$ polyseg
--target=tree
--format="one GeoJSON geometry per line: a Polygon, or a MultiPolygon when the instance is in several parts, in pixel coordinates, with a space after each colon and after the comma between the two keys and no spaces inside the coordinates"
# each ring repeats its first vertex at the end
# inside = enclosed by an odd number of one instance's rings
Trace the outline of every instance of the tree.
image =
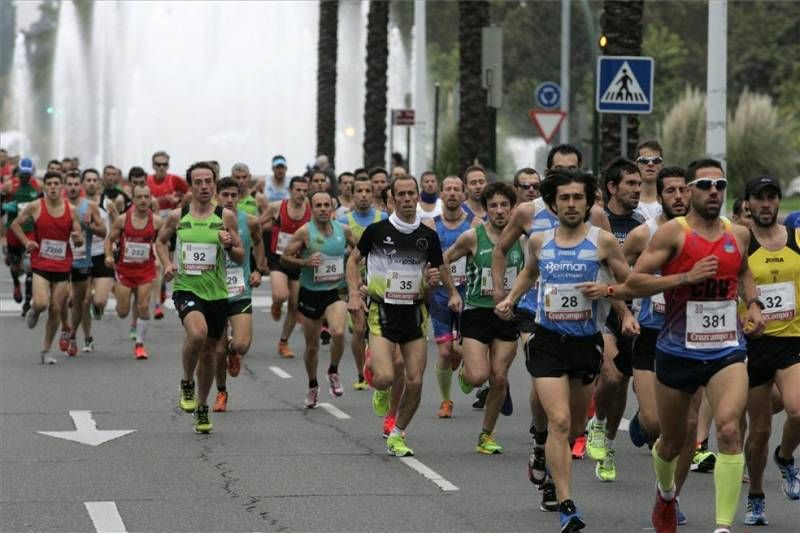
{"type": "Polygon", "coordinates": [[[364,165],[368,168],[379,166],[385,166],[386,160],[387,71],[388,61],[388,39],[389,5],[388,1],[371,0],[368,19],[366,55],[366,91],[364,121],[364,139],[363,143],[364,165]]]}
{"type": "Polygon", "coordinates": [[[319,2],[318,75],[317,73],[317,155],[323,154],[328,156],[331,166],[335,168],[336,107],[337,54],[338,44],[337,32],[338,28],[338,0],[329,0],[319,2]]]}
{"type": "MultiPolygon", "coordinates": [[[[642,21],[644,4],[643,0],[604,0],[603,5],[603,12],[600,19],[603,34],[607,39],[607,44],[604,50],[604,55],[621,56],[640,56],[642,50],[643,30],[642,21]]],[[[600,166],[604,167],[612,160],[620,154],[620,115],[614,114],[603,114],[601,121],[601,143],[600,166]]],[[[638,131],[639,121],[635,115],[628,115],[627,124],[627,143],[626,152],[621,156],[628,157],[638,142],[638,131]]]]}
{"type": "Polygon", "coordinates": [[[458,133],[459,145],[459,165],[462,170],[469,166],[478,158],[488,161],[489,117],[486,91],[482,86],[482,28],[488,26],[490,22],[489,1],[471,1],[459,0],[459,56],[460,78],[460,99],[458,133]]]}

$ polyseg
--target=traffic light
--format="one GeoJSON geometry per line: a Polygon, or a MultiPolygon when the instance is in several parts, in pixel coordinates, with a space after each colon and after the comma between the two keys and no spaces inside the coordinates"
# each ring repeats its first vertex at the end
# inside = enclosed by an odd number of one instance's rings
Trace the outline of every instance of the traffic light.
{"type": "Polygon", "coordinates": [[[601,49],[605,49],[608,43],[608,39],[605,34],[601,34],[599,38],[598,43],[601,49]]]}

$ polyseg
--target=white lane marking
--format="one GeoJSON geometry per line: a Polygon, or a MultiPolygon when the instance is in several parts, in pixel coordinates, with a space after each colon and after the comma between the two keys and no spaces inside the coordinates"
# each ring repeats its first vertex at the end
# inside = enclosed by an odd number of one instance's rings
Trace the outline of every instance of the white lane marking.
{"type": "Polygon", "coordinates": [[[418,460],[412,457],[402,457],[398,459],[407,466],[421,474],[422,476],[431,481],[438,486],[444,491],[456,491],[460,490],[459,488],[425,465],[418,460]]]}
{"type": "Polygon", "coordinates": [[[269,369],[271,371],[279,377],[285,379],[290,379],[291,377],[292,376],[282,369],[276,366],[270,366],[269,369]]]}
{"type": "Polygon", "coordinates": [[[115,502],[111,501],[103,501],[99,502],[83,502],[86,508],[94,525],[95,529],[98,533],[104,533],[108,532],[123,533],[127,531],[124,523],[119,513],[115,502]]]}
{"type": "Polygon", "coordinates": [[[329,403],[324,402],[319,404],[320,408],[321,407],[330,414],[335,417],[339,419],[350,419],[351,417],[346,413],[329,403]]]}

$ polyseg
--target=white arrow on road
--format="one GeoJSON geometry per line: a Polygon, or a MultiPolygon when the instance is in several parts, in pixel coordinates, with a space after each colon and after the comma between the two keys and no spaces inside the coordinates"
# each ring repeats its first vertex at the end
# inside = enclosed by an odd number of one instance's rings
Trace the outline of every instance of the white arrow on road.
{"type": "Polygon", "coordinates": [[[76,428],[74,431],[37,431],[37,433],[52,437],[59,438],[93,446],[98,446],[104,443],[136,431],[137,430],[98,430],[96,422],[93,418],[91,411],[69,411],[69,414],[73,420],[76,428]]]}

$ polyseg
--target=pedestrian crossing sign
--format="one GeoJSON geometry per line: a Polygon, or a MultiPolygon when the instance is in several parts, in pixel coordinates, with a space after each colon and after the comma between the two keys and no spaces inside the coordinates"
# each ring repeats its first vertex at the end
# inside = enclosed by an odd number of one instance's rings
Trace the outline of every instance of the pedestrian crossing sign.
{"type": "Polygon", "coordinates": [[[596,93],[596,107],[598,112],[605,113],[634,114],[644,114],[652,112],[654,61],[651,57],[628,56],[602,56],[598,58],[596,93]]]}

